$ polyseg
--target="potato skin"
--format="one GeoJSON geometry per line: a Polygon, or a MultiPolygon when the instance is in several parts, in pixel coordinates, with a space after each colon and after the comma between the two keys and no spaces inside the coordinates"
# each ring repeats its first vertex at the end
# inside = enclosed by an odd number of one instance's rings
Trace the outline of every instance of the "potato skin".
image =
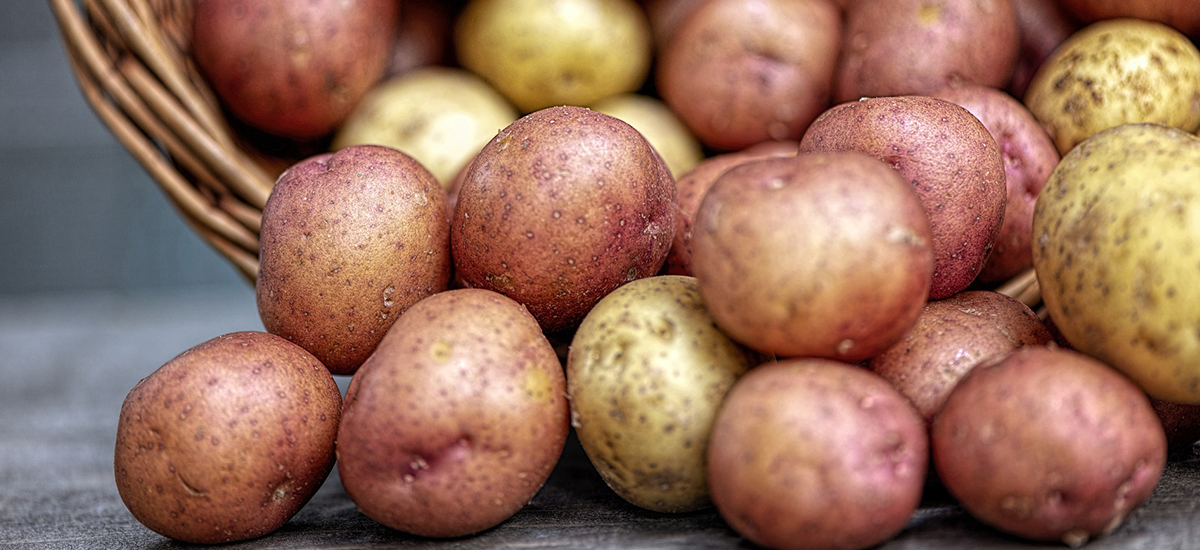
{"type": "Polygon", "coordinates": [[[625,121],[580,107],[554,107],[528,114],[501,131],[469,165],[459,192],[450,234],[457,276],[468,286],[498,291],[525,305],[548,333],[573,329],[600,298],[621,284],[657,273],[665,260],[675,229],[676,203],[674,182],[664,162],[644,138],[625,121]]]}
{"type": "Polygon", "coordinates": [[[431,172],[445,188],[449,188],[453,180],[496,133],[518,118],[516,110],[502,95],[477,76],[464,70],[447,67],[423,67],[381,82],[368,92],[335,133],[331,147],[335,150],[358,144],[372,144],[392,147],[412,157],[431,172]]]}
{"type": "Polygon", "coordinates": [[[917,190],[931,223],[934,241],[935,269],[930,294],[931,299],[945,298],[967,288],[982,269],[998,235],[1002,224],[1007,194],[1003,163],[995,142],[984,126],[965,109],[948,101],[922,96],[872,98],[841,104],[826,111],[809,127],[800,143],[800,152],[860,151],[875,157],[891,165],[917,190]]]}
{"type": "Polygon", "coordinates": [[[1085,21],[1092,21],[1125,17],[1157,21],[1167,24],[1174,28],[1194,37],[1200,35],[1200,12],[1193,0],[1058,0],[1064,7],[1085,21]]]}
{"type": "Polygon", "coordinates": [[[450,270],[447,194],[433,176],[411,157],[390,148],[363,144],[299,162],[280,176],[264,208],[260,236],[260,266],[256,289],[257,306],[265,328],[296,343],[313,353],[335,374],[351,374],[365,360],[400,313],[420,299],[447,288],[450,270]]]}
{"type": "Polygon", "coordinates": [[[696,8],[709,0],[642,0],[641,3],[647,14],[648,20],[651,27],[656,50],[660,50],[674,33],[679,24],[689,16],[696,8]]]}
{"type": "Polygon", "coordinates": [[[738,151],[714,155],[704,159],[676,180],[678,206],[677,225],[673,241],[665,263],[665,270],[668,274],[692,276],[691,264],[694,219],[704,196],[721,174],[734,166],[752,160],[774,157],[791,157],[797,155],[798,141],[767,141],[738,151]]]}
{"type": "Polygon", "coordinates": [[[838,103],[868,97],[926,94],[958,80],[999,88],[1009,83],[1019,52],[1019,32],[1011,0],[856,0],[848,3],[845,10],[846,22],[839,63],[834,79],[834,101],[838,103]]]}
{"type": "Polygon", "coordinates": [[[1077,349],[1125,372],[1153,397],[1186,404],[1200,404],[1200,322],[1194,305],[1200,302],[1200,286],[1195,283],[1200,267],[1200,192],[1197,188],[1196,166],[1200,164],[1200,138],[1179,130],[1158,124],[1127,124],[1097,133],[1066,155],[1051,175],[1037,203],[1033,222],[1034,240],[1033,258],[1045,306],[1064,337],[1077,349]]]}
{"type": "Polygon", "coordinates": [[[912,402],[927,422],[931,420],[944,403],[958,381],[977,365],[995,356],[1025,346],[1046,345],[1052,341],[1052,336],[1044,324],[1029,307],[1014,299],[994,291],[972,290],[926,304],[912,329],[892,347],[867,361],[866,366],[887,380],[912,402]]]}
{"type": "Polygon", "coordinates": [[[830,104],[830,91],[841,33],[841,21],[837,8],[825,0],[711,0],[696,7],[681,23],[659,53],[655,84],[665,101],[706,146],[725,151],[738,150],[762,141],[798,139],[810,122],[830,104]]]}
{"type": "Polygon", "coordinates": [[[997,528],[1030,539],[1060,540],[1074,547],[1112,531],[1153,491],[1166,462],[1166,438],[1146,395],[1120,373],[1077,352],[1038,346],[1022,348],[976,367],[959,383],[930,427],[934,465],[944,485],[972,515],[997,528]]]}
{"type": "Polygon", "coordinates": [[[385,78],[392,77],[422,67],[451,64],[450,54],[453,20],[457,8],[441,0],[402,0],[399,8],[396,40],[392,49],[385,78]]]}
{"type": "Polygon", "coordinates": [[[394,0],[326,0],[295,2],[288,0],[208,0],[196,2],[192,54],[200,70],[228,109],[248,124],[269,133],[297,140],[311,139],[330,133],[347,115],[367,90],[385,74],[398,22],[398,3],[394,0]]]}
{"type": "Polygon", "coordinates": [[[608,97],[592,105],[591,109],[625,121],[641,133],[663,159],[673,177],[685,173],[693,168],[703,157],[701,146],[695,137],[673,111],[659,99],[641,94],[627,93],[608,97]]]}
{"type": "Polygon", "coordinates": [[[1029,109],[1048,130],[1060,153],[1064,155],[1083,140],[1102,130],[1126,123],[1146,122],[1163,124],[1194,133],[1200,126],[1200,51],[1183,34],[1161,23],[1131,19],[1116,19],[1093,23],[1071,35],[1042,65],[1030,83],[1024,99],[1029,109]]]}
{"type": "Polygon", "coordinates": [[[467,535],[495,526],[518,512],[544,484],[562,452],[570,425],[564,375],[554,350],[525,308],[500,294],[480,289],[455,289],[434,295],[414,305],[399,318],[377,350],[350,382],[338,436],[338,471],[348,495],[367,516],[389,527],[420,536],[451,537],[467,535]]]}
{"type": "Polygon", "coordinates": [[[709,448],[709,481],[713,500],[722,516],[737,531],[758,545],[781,550],[846,550],[866,548],[885,541],[902,530],[920,502],[928,465],[928,441],[924,423],[911,404],[885,381],[866,369],[825,359],[805,358],[758,366],[742,377],[728,394],[715,422],[709,448]]]}
{"type": "Polygon", "coordinates": [[[341,410],[341,395],[329,371],[312,355],[284,339],[264,332],[238,332],[220,336],[195,346],[164,364],[132,388],[121,407],[114,457],[115,482],[123,502],[138,521],[162,535],[185,542],[209,544],[257,538],[279,528],[304,506],[325,480],[334,464],[334,443],[341,410]]]}
{"type": "Polygon", "coordinates": [[[458,16],[454,32],[456,53],[462,66],[480,75],[508,97],[524,113],[559,105],[588,105],[609,96],[637,90],[648,77],[653,47],[650,26],[642,7],[630,0],[471,0],[458,16]]]}
{"type": "Polygon", "coordinates": [[[693,277],[666,275],[637,280],[617,288],[594,306],[573,336],[566,366],[573,425],[584,449],[601,477],[618,495],[636,506],[660,512],[687,512],[710,505],[706,477],[706,452],[712,423],[728,389],[746,371],[757,363],[753,355],[715,327],[693,277]]]}
{"type": "Polygon", "coordinates": [[[960,82],[934,92],[932,96],[952,102],[965,108],[983,124],[995,141],[1003,162],[1007,194],[1002,224],[996,237],[994,246],[977,278],[980,282],[995,283],[1007,280],[1032,266],[1032,214],[1037,197],[1060,158],[1056,148],[1046,132],[1024,105],[1006,93],[994,88],[960,82]]]}
{"type": "Polygon", "coordinates": [[[696,216],[692,267],[709,310],[719,326],[738,341],[758,351],[786,356],[819,356],[854,362],[886,350],[912,326],[925,302],[931,280],[933,252],[929,224],[917,196],[889,166],[867,155],[852,152],[800,154],[793,158],[770,158],[744,163],[725,172],[707,193],[696,216]]]}
{"type": "Polygon", "coordinates": [[[1079,23],[1068,13],[1058,0],[1012,0],[1016,16],[1020,37],[1020,54],[1007,89],[1015,97],[1020,98],[1024,97],[1029,84],[1037,70],[1056,48],[1080,27],[1079,23]]]}

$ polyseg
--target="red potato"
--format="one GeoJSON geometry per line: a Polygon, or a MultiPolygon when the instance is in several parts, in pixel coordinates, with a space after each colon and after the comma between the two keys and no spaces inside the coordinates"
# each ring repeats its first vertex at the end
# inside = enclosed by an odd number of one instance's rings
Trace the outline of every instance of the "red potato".
{"type": "Polygon", "coordinates": [[[1195,37],[1200,36],[1200,10],[1194,0],[1058,0],[1061,5],[1085,21],[1092,22],[1104,19],[1127,17],[1156,21],[1167,24],[1184,33],[1195,37]]]}
{"type": "Polygon", "coordinates": [[[311,158],[293,166],[279,177],[262,214],[259,276],[256,285],[256,304],[265,329],[300,345],[315,355],[335,374],[352,374],[370,354],[400,313],[418,300],[447,288],[450,276],[449,231],[446,193],[437,180],[415,160],[397,150],[380,146],[360,145],[311,158]]]}
{"type": "Polygon", "coordinates": [[[798,141],[770,141],[761,143],[740,151],[715,155],[702,160],[699,164],[676,180],[677,196],[679,207],[676,230],[670,251],[667,256],[665,268],[668,274],[692,276],[691,262],[693,231],[693,222],[704,196],[718,178],[730,168],[749,161],[773,157],[791,157],[797,155],[798,141]]]}
{"type": "Polygon", "coordinates": [[[446,63],[450,57],[453,12],[451,7],[441,0],[401,0],[398,14],[397,35],[384,79],[395,76],[416,68],[446,63]]]}
{"type": "Polygon", "coordinates": [[[531,113],[502,130],[469,165],[460,187],[450,235],[456,272],[466,286],[496,290],[525,305],[548,333],[573,329],[599,299],[621,284],[658,273],[664,263],[675,229],[676,203],[674,182],[663,160],[637,131],[619,119],[580,107],[554,107],[531,113]]]}
{"type": "Polygon", "coordinates": [[[1020,53],[1010,82],[1006,89],[1015,97],[1024,97],[1027,87],[1037,70],[1059,44],[1063,42],[1080,27],[1079,23],[1067,13],[1060,0],[1012,0],[1020,33],[1020,53]]]}
{"type": "Polygon", "coordinates": [[[660,50],[674,33],[681,22],[689,16],[701,5],[709,0],[645,0],[642,5],[646,11],[656,46],[656,50],[660,50]]]}
{"type": "Polygon", "coordinates": [[[809,128],[801,140],[799,152],[859,151],[882,160],[894,168],[917,190],[932,226],[935,267],[930,294],[931,299],[945,298],[967,288],[982,270],[1002,225],[1007,195],[1003,162],[995,141],[982,123],[966,109],[947,101],[921,96],[871,98],[839,105],[823,113],[809,128]]]}
{"type": "Polygon", "coordinates": [[[1018,56],[1019,36],[1015,12],[1010,0],[856,0],[847,4],[845,10],[845,29],[838,68],[834,79],[833,98],[836,103],[867,97],[925,94],[955,81],[965,81],[1001,88],[1009,82],[1018,56]]]}
{"type": "Polygon", "coordinates": [[[677,113],[702,143],[719,150],[738,150],[762,141],[798,139],[810,122],[829,105],[829,95],[841,32],[840,12],[826,0],[709,0],[682,21],[660,53],[656,75],[656,84],[665,102],[677,113]]]}
{"type": "Polygon", "coordinates": [[[282,0],[208,0],[196,3],[192,54],[198,67],[227,108],[241,120],[261,130],[290,139],[305,140],[327,135],[340,123],[372,85],[384,76],[396,32],[398,3],[394,0],[321,0],[305,2],[282,0]]]}
{"type": "Polygon", "coordinates": [[[1022,103],[998,89],[961,82],[936,91],[930,95],[960,105],[981,121],[995,140],[1003,162],[1007,192],[1003,221],[991,252],[977,278],[980,282],[993,283],[1002,282],[1032,267],[1032,216],[1037,197],[1060,158],[1057,149],[1045,130],[1022,103]]]}
{"type": "Polygon", "coordinates": [[[770,158],[747,162],[726,171],[707,193],[696,216],[693,267],[700,290],[717,325],[736,340],[758,351],[785,356],[817,356],[855,362],[882,352],[903,336],[916,320],[928,294],[933,266],[932,233],[918,197],[896,172],[878,159],[852,152],[800,154],[793,158],[770,158]]]}
{"type": "Polygon", "coordinates": [[[923,421],[907,400],[882,379],[865,369],[830,360],[807,358],[762,365],[751,370],[735,383],[718,413],[708,448],[708,476],[713,503],[732,528],[756,544],[780,550],[851,550],[872,547],[902,531],[920,502],[928,465],[928,441],[923,421]]]}
{"type": "Polygon", "coordinates": [[[554,350],[526,309],[498,293],[477,289],[460,289],[443,292],[417,303],[401,316],[375,353],[350,382],[338,435],[338,470],[345,491],[366,516],[394,529],[426,537],[457,537],[479,532],[505,521],[524,507],[546,481],[561,455],[570,426],[564,373],[554,350]]]}
{"type": "Polygon", "coordinates": [[[329,371],[308,352],[280,337],[261,332],[239,332],[216,337],[186,351],[154,371],[130,391],[122,405],[117,429],[114,463],[116,486],[123,502],[136,519],[159,534],[184,542],[210,544],[252,539],[274,531],[292,518],[315,494],[333,468],[335,439],[342,405],[341,395],[329,371]]]}
{"type": "Polygon", "coordinates": [[[1074,548],[1117,529],[1129,514],[1149,496],[1159,480],[1166,461],[1166,437],[1145,393],[1115,369],[1076,352],[1045,347],[1025,347],[976,367],[958,384],[933,422],[930,432],[935,468],[946,488],[971,514],[994,527],[1029,539],[1062,541],[1074,548]]]}
{"type": "Polygon", "coordinates": [[[978,364],[995,356],[1024,346],[1045,345],[1052,341],[1050,332],[1031,309],[1015,299],[993,291],[965,291],[948,298],[927,303],[915,325],[902,339],[889,349],[867,361],[866,366],[886,379],[913,403],[926,421],[930,421],[941,408],[959,380],[978,364]]]}

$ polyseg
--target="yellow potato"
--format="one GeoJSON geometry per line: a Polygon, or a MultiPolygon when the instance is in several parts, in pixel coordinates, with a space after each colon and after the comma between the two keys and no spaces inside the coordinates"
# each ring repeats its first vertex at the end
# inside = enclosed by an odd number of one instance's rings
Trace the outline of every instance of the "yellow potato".
{"type": "Polygon", "coordinates": [[[652,40],[649,23],[642,8],[631,0],[472,0],[460,15],[454,33],[455,46],[461,66],[481,75],[526,113],[546,107],[562,105],[585,106],[609,96],[638,89],[646,79],[650,67],[652,40]]]}
{"type": "Polygon", "coordinates": [[[1163,124],[1125,124],[1096,134],[1065,156],[1051,175],[1038,200],[1033,217],[1033,259],[1047,309],[1063,336],[1076,348],[1123,371],[1155,398],[1182,403],[1200,404],[1200,288],[1200,185],[1200,138],[1163,124]]]}
{"type": "Polygon", "coordinates": [[[574,335],[567,361],[567,381],[575,430],[594,467],[613,490],[634,505],[660,512],[681,512],[699,509],[710,504],[706,473],[709,434],[723,398],[736,379],[754,364],[748,352],[715,327],[693,278],[669,275],[641,279],[627,284],[610,293],[593,308],[574,335]]]}
{"type": "Polygon", "coordinates": [[[513,106],[498,92],[477,76],[465,70],[445,67],[427,67],[408,72],[378,85],[357,106],[335,135],[332,146],[335,150],[354,145],[368,144],[388,146],[403,151],[424,165],[447,190],[457,174],[499,130],[511,124],[518,116],[513,106]]]}
{"type": "Polygon", "coordinates": [[[1200,127],[1200,52],[1183,34],[1161,23],[1132,19],[1114,19],[1094,23],[1070,36],[1041,66],[1028,87],[1025,104],[1050,133],[1060,154],[1064,154],[1084,139],[1104,129],[1131,122],[1150,122],[1163,124],[1194,132],[1200,127]]]}
{"type": "Polygon", "coordinates": [[[617,118],[631,125],[643,135],[665,161],[673,176],[677,178],[692,169],[703,157],[703,152],[699,143],[679,117],[661,101],[652,97],[633,93],[629,93],[609,97],[593,105],[592,109],[617,118]]]}

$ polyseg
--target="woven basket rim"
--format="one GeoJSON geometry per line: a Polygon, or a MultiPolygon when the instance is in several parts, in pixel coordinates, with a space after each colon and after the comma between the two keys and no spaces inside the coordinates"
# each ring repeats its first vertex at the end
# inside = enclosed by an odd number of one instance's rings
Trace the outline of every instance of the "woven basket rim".
{"type": "Polygon", "coordinates": [[[167,38],[148,0],[49,0],[69,64],[85,100],[118,141],[134,156],[161,188],[184,221],[252,283],[257,279],[261,212],[274,182],[238,145],[231,127],[214,97],[177,43],[167,38]]]}

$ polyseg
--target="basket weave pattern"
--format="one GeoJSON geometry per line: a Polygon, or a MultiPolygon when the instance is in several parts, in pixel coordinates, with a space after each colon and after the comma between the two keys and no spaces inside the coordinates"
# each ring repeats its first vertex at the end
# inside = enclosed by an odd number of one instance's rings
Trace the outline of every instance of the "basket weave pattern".
{"type": "Polygon", "coordinates": [[[70,66],[84,97],[99,118],[159,184],[184,221],[252,283],[257,277],[261,212],[273,183],[270,177],[240,149],[218,103],[183,50],[187,30],[168,24],[188,4],[184,2],[136,0],[50,0],[70,66]]]}

